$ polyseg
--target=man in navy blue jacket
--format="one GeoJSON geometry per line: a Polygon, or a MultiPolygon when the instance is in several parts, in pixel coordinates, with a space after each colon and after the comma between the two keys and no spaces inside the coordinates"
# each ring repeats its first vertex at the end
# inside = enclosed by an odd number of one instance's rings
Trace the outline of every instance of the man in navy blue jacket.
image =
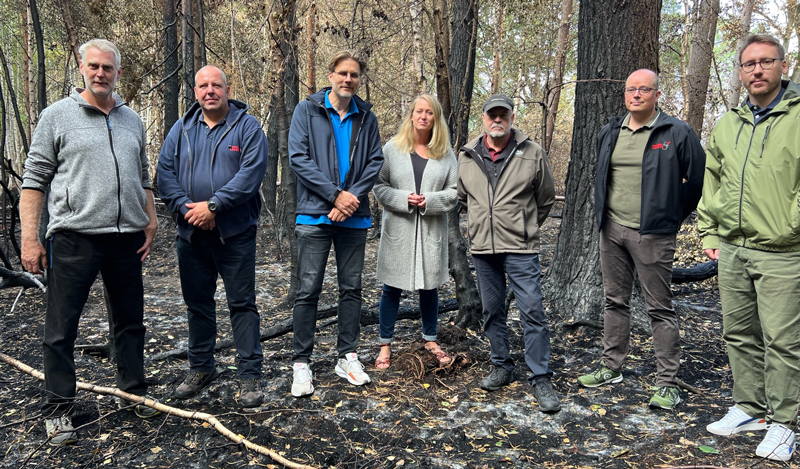
{"type": "Polygon", "coordinates": [[[383,162],[383,157],[376,116],[369,110],[372,106],[355,96],[367,67],[364,58],[352,51],[340,51],[328,63],[330,86],[310,96],[296,107],[291,122],[288,145],[290,165],[297,178],[296,236],[298,241],[298,289],[293,312],[293,396],[298,397],[313,394],[312,373],[309,366],[313,345],[318,303],[331,243],[335,248],[339,291],[338,308],[338,361],[334,371],[354,385],[368,384],[370,380],[356,354],[360,330],[361,290],[361,273],[363,268],[367,230],[371,225],[368,195],[374,185],[383,162]]]}
{"type": "Polygon", "coordinates": [[[196,73],[194,90],[197,101],[172,128],[160,152],[158,168],[158,187],[161,198],[178,220],[176,244],[183,296],[188,310],[190,371],[184,382],[175,390],[174,395],[182,399],[194,396],[218,376],[213,354],[216,341],[216,304],[214,298],[218,274],[224,282],[237,354],[236,363],[241,384],[240,403],[246,407],[259,406],[264,399],[260,386],[263,356],[260,341],[260,322],[255,300],[255,254],[257,222],[261,205],[259,188],[265,173],[267,158],[267,140],[257,120],[247,113],[248,105],[228,98],[229,89],[224,73],[215,66],[205,66],[196,73]]]}

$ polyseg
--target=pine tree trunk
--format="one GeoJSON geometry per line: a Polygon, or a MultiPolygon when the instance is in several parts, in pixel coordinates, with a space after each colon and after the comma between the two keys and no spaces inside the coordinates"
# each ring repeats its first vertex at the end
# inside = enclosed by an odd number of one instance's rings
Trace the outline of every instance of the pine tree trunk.
{"type": "MultiPolygon", "coordinates": [[[[596,136],[609,117],[624,114],[624,81],[631,72],[640,68],[649,68],[658,71],[658,38],[661,0],[633,0],[622,3],[615,0],[583,0],[580,5],[578,31],[578,83],[576,87],[574,130],[571,155],[566,183],[566,199],[560,231],[551,268],[544,281],[544,298],[552,304],[555,315],[566,323],[585,322],[601,323],[604,297],[599,259],[598,232],[595,220],[593,195],[597,165],[596,136]]],[[[647,328],[646,318],[640,308],[634,308],[632,326],[638,329],[647,328]]]]}

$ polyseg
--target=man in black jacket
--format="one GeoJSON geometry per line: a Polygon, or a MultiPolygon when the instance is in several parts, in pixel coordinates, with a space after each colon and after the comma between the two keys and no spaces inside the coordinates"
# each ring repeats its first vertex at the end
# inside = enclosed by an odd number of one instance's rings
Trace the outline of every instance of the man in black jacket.
{"type": "Polygon", "coordinates": [[[649,403],[649,407],[671,409],[681,401],[675,377],[679,368],[680,354],[678,318],[672,307],[672,293],[670,287],[677,232],[682,222],[696,207],[701,195],[705,158],[704,151],[694,131],[685,123],[667,115],[656,106],[659,95],[657,74],[650,70],[642,69],[634,72],[627,78],[624,93],[628,114],[623,117],[615,117],[600,131],[597,142],[598,160],[595,193],[595,204],[597,223],[600,233],[600,254],[605,294],[603,352],[601,362],[597,369],[577,379],[582,386],[593,387],[622,381],[621,367],[629,349],[630,323],[630,299],[635,269],[639,276],[651,325],[657,366],[656,392],[649,403]]]}

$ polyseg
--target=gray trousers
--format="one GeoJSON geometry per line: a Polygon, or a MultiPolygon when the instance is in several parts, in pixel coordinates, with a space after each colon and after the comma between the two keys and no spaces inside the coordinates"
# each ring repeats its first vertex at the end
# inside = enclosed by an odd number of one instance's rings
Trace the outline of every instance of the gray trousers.
{"type": "Polygon", "coordinates": [[[553,373],[549,367],[550,351],[550,337],[547,319],[544,311],[540,280],[541,270],[537,254],[474,254],[473,258],[483,310],[484,331],[490,342],[491,352],[491,361],[495,366],[514,371],[514,362],[511,357],[507,321],[507,314],[504,310],[506,295],[506,274],[514,292],[516,304],[519,310],[525,348],[524,353],[525,361],[531,372],[528,379],[531,384],[550,379],[553,373]]]}
{"type": "Polygon", "coordinates": [[[678,318],[672,307],[671,279],[676,240],[676,234],[652,234],[640,235],[638,231],[607,220],[600,234],[600,256],[605,296],[604,313],[603,363],[612,370],[620,370],[629,350],[630,328],[630,303],[635,269],[639,277],[652,330],[654,350],[657,364],[656,386],[676,386],[675,377],[679,368],[680,354],[678,318]]]}

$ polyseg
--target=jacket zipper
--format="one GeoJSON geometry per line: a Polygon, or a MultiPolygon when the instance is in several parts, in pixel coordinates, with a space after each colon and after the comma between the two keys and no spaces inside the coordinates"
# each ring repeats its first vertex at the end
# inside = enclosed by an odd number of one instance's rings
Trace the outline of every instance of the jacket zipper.
{"type": "MultiPolygon", "coordinates": [[[[493,214],[493,208],[496,192],[496,185],[493,189],[487,177],[487,192],[490,226],[492,253],[496,255],[493,214]]],[[[512,158],[520,144],[520,142],[515,142],[515,145],[504,162],[497,177],[497,184],[499,185],[500,178],[507,165],[512,158]]],[[[482,157],[475,151],[473,146],[471,157],[481,166],[485,168],[483,164],[482,157]]],[[[525,224],[525,228],[526,246],[527,248],[527,228],[525,224]]]]}
{"type": "Polygon", "coordinates": [[[114,149],[112,131],[110,120],[109,118],[110,112],[104,115],[107,125],[108,134],[111,151],[115,166],[117,185],[117,195],[118,209],[116,225],[117,227],[117,231],[120,232],[120,224],[122,208],[121,207],[121,181],[120,176],[119,165],[116,154],[114,149]]]}
{"type": "Polygon", "coordinates": [[[742,223],[743,190],[745,173],[746,166],[749,158],[749,154],[752,147],[753,139],[755,135],[755,124],[753,124],[751,134],[748,145],[744,162],[742,167],[741,174],[740,194],[739,199],[738,222],[739,228],[743,238],[742,243],[742,247],[746,247],[746,238],[743,230],[742,223]]]}

